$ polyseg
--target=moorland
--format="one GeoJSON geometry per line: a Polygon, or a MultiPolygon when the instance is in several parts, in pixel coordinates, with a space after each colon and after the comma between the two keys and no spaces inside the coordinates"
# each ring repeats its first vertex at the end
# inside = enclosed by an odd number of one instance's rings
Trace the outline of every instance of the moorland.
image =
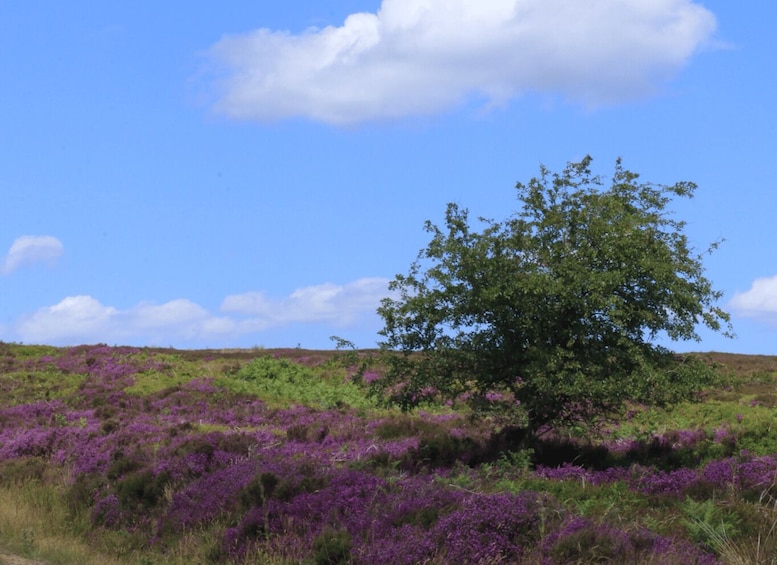
{"type": "Polygon", "coordinates": [[[426,405],[406,413],[380,404],[367,394],[369,381],[381,377],[379,369],[356,374],[352,358],[334,351],[282,350],[178,350],[94,345],[62,348],[0,343],[0,548],[51,564],[208,563],[264,564],[483,564],[652,563],[656,564],[773,563],[777,560],[777,435],[773,430],[777,409],[777,357],[708,353],[696,355],[720,368],[721,380],[693,401],[662,409],[628,404],[613,422],[599,428],[552,429],[528,446],[510,421],[463,401],[453,405],[426,405]]]}

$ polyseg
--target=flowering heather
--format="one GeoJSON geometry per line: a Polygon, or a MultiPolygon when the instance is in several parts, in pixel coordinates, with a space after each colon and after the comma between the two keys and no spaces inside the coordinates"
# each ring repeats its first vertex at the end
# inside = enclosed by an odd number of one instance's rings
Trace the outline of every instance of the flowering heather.
{"type": "Polygon", "coordinates": [[[278,500],[272,497],[264,504],[252,508],[237,526],[226,531],[223,540],[224,551],[233,556],[245,555],[255,544],[269,544],[292,560],[308,555],[317,537],[328,527],[347,531],[354,541],[352,558],[355,563],[417,563],[441,556],[445,563],[456,564],[501,560],[512,563],[539,540],[541,516],[553,503],[549,498],[534,493],[482,495],[453,490],[432,482],[429,477],[410,477],[391,484],[364,473],[344,471],[335,474],[325,485],[312,492],[303,492],[289,500],[278,500]]]}
{"type": "Polygon", "coordinates": [[[558,563],[597,563],[601,562],[624,563],[656,562],[661,563],[682,563],[697,565],[715,565],[719,563],[715,555],[683,540],[657,535],[643,528],[632,531],[626,531],[604,523],[595,523],[591,519],[580,517],[572,517],[560,528],[546,537],[542,542],[542,565],[552,565],[558,563]]]}
{"type": "Polygon", "coordinates": [[[651,471],[638,473],[633,476],[630,482],[630,486],[634,489],[645,494],[676,497],[681,496],[693,485],[697,483],[699,479],[699,474],[697,470],[684,468],[671,471],[651,471]]]}
{"type": "MultiPolygon", "coordinates": [[[[92,520],[94,537],[110,530],[137,537],[139,545],[165,551],[185,535],[202,530],[215,533],[206,561],[249,560],[258,554],[301,561],[365,564],[571,563],[596,561],[712,564],[716,558],[683,536],[683,527],[671,526],[672,537],[644,528],[643,509],[657,512],[689,497],[738,497],[752,505],[775,488],[777,461],[773,455],[732,454],[702,459],[696,452],[720,448],[713,432],[695,428],[664,433],[646,441],[629,438],[605,441],[589,454],[578,450],[550,465],[548,455],[509,457],[520,446],[511,442],[509,431],[463,407],[407,414],[375,409],[365,398],[368,382],[357,384],[348,379],[350,368],[327,361],[321,354],[299,355],[304,367],[275,354],[259,362],[249,358],[226,359],[213,352],[187,361],[187,355],[101,345],[42,349],[39,355],[15,355],[22,347],[0,345],[0,390],[12,392],[13,401],[0,405],[0,479],[10,482],[44,476],[40,464],[61,471],[51,482],[71,508],[92,520]],[[590,486],[604,493],[613,484],[643,502],[639,516],[597,520],[575,504],[575,492],[588,501],[590,486]]],[[[736,447],[736,437],[728,423],[726,441],[736,447]]],[[[494,393],[485,400],[498,403],[505,399],[494,393]]],[[[366,381],[380,378],[377,372],[364,374],[366,381]]]]}
{"type": "Polygon", "coordinates": [[[460,508],[441,519],[434,529],[435,536],[443,542],[446,563],[465,565],[474,562],[517,562],[527,549],[533,547],[540,539],[541,513],[546,512],[550,503],[535,492],[524,492],[517,495],[505,494],[483,495],[474,495],[463,501],[460,508]]]}
{"type": "Polygon", "coordinates": [[[161,518],[159,524],[160,530],[182,532],[186,529],[209,521],[228,511],[232,505],[237,504],[237,494],[256,476],[256,466],[254,462],[245,460],[220,469],[189,483],[175,493],[170,503],[161,518]]]}

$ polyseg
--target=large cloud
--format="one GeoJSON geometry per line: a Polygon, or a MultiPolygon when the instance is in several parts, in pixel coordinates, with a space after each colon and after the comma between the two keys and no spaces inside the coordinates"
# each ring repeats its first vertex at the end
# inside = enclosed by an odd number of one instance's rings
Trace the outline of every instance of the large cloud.
{"type": "Polygon", "coordinates": [[[729,307],[742,316],[755,318],[777,323],[777,276],[769,278],[760,278],[755,280],[749,290],[745,292],[735,294],[729,303],[729,307]]]}
{"type": "Polygon", "coordinates": [[[267,121],[299,116],[335,124],[436,113],[474,99],[497,105],[528,91],[547,93],[592,106],[635,99],[653,93],[659,83],[683,67],[692,55],[711,38],[716,26],[714,14],[690,0],[484,0],[384,0],[377,14],[361,13],[350,15],[340,27],[313,28],[299,34],[263,29],[240,35],[227,36],[211,48],[210,54],[223,70],[216,109],[234,118],[267,121]]]}
{"type": "Polygon", "coordinates": [[[51,263],[63,254],[64,248],[63,244],[56,238],[51,236],[36,236],[26,235],[17,238],[12,244],[8,252],[0,265],[0,273],[7,274],[23,266],[39,262],[51,263]]]}
{"type": "Polygon", "coordinates": [[[108,343],[154,345],[186,344],[197,345],[229,342],[243,336],[294,324],[326,323],[336,327],[355,326],[366,316],[374,313],[381,298],[388,293],[386,279],[366,278],[344,285],[325,284],[298,289],[286,298],[270,299],[257,292],[228,296],[223,302],[221,314],[214,314],[194,302],[184,299],[173,300],[163,304],[141,303],[125,310],[105,305],[89,295],[71,296],[52,306],[43,307],[4,329],[3,333],[23,342],[62,345],[99,342],[108,343]]]}

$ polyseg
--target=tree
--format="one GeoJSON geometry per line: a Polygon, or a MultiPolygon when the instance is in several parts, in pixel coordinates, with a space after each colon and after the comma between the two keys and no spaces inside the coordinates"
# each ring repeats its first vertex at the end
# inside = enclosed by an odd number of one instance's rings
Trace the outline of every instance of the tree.
{"type": "Polygon", "coordinates": [[[669,186],[638,182],[639,175],[624,169],[619,158],[609,187],[590,171],[590,156],[577,163],[569,163],[562,174],[552,174],[543,166],[539,177],[515,186],[522,208],[501,222],[480,218],[481,231],[470,228],[467,210],[448,203],[444,230],[427,221],[425,228],[433,237],[413,263],[407,275],[398,275],[390,284],[392,297],[384,299],[378,311],[384,322],[382,349],[387,353],[387,376],[374,383],[383,397],[408,409],[427,399],[501,398],[500,406],[513,408],[531,437],[550,426],[577,423],[593,424],[618,412],[626,401],[665,405],[689,397],[704,385],[710,374],[691,359],[681,363],[671,351],[654,343],[662,334],[672,339],[700,339],[695,330],[699,324],[730,336],[729,315],[715,305],[721,294],[704,275],[702,257],[689,246],[684,222],[673,219],[666,209],[674,196],[691,198],[696,186],[688,181],[669,186]]]}

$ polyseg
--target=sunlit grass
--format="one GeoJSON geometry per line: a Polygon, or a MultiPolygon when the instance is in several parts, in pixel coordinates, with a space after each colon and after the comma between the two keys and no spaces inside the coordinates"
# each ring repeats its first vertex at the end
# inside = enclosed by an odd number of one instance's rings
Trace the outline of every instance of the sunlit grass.
{"type": "Polygon", "coordinates": [[[363,389],[350,381],[343,369],[338,370],[327,367],[311,367],[286,360],[267,357],[261,357],[247,364],[232,374],[220,375],[214,379],[214,384],[234,393],[254,396],[260,398],[270,406],[280,408],[298,404],[326,409],[345,407],[356,408],[374,408],[376,403],[365,397],[363,389]]]}
{"type": "Polygon", "coordinates": [[[73,374],[64,374],[53,369],[46,370],[22,370],[4,373],[0,371],[0,393],[3,399],[3,405],[9,406],[40,401],[46,401],[66,398],[76,392],[85,379],[85,375],[73,374]]]}
{"type": "MultiPolygon", "coordinates": [[[[40,560],[53,565],[190,565],[213,563],[210,554],[222,524],[187,532],[161,550],[147,547],[139,538],[123,530],[115,531],[100,529],[95,532],[87,515],[73,513],[67,506],[61,488],[36,481],[20,481],[0,486],[0,547],[9,552],[31,559],[40,560]]],[[[247,557],[241,565],[290,565],[292,562],[257,551],[247,557]]]]}
{"type": "Polygon", "coordinates": [[[154,371],[139,373],[134,376],[134,384],[124,389],[129,394],[141,396],[147,396],[169,389],[181,386],[197,378],[187,372],[174,372],[170,374],[154,371]]]}
{"type": "Polygon", "coordinates": [[[0,485],[0,544],[7,550],[26,557],[63,565],[77,564],[96,565],[110,565],[123,563],[110,556],[96,551],[81,535],[90,529],[87,517],[72,515],[65,506],[61,494],[55,486],[34,481],[25,481],[0,485]]]}

